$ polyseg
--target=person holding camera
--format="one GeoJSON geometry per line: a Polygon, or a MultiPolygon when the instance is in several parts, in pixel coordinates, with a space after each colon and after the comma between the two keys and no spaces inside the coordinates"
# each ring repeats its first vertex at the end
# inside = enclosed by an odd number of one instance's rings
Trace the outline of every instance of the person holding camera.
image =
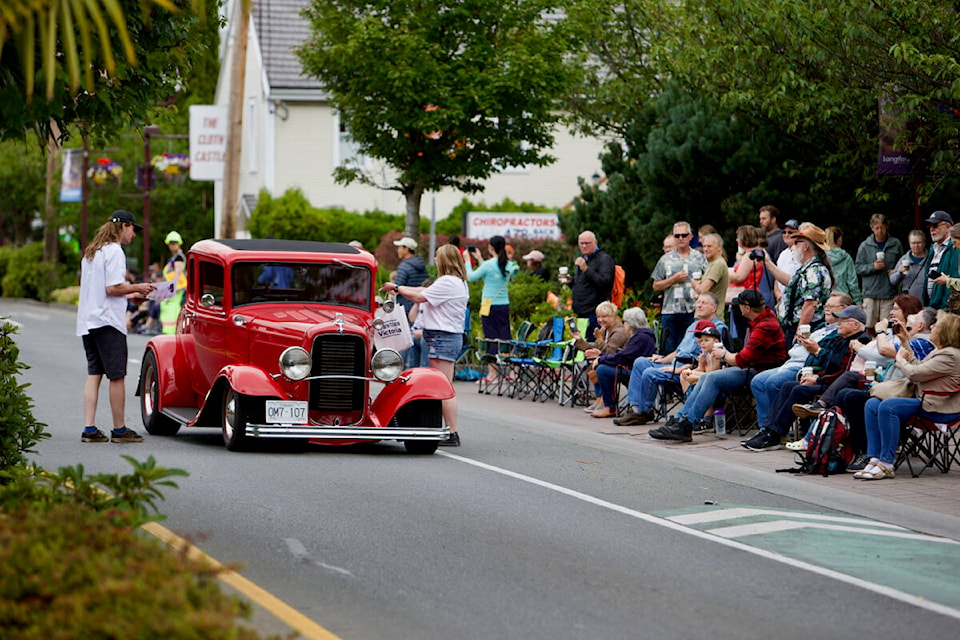
{"type": "MultiPolygon", "coordinates": [[[[741,225],[736,231],[736,238],[738,246],[737,260],[730,271],[727,297],[732,300],[740,291],[750,289],[760,291],[768,307],[775,308],[776,301],[773,289],[776,284],[769,272],[765,268],[764,261],[766,256],[763,249],[763,229],[749,225],[741,225]]],[[[741,339],[745,336],[748,321],[740,314],[738,305],[731,305],[731,324],[734,329],[734,336],[741,339]]]]}

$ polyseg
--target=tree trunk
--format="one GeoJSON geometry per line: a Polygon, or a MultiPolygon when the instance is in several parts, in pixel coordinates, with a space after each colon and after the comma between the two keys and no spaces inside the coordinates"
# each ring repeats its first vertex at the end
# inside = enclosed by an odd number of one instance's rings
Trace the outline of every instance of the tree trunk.
{"type": "Polygon", "coordinates": [[[420,237],[419,225],[420,221],[420,211],[421,201],[424,190],[424,186],[419,183],[413,185],[411,190],[405,192],[406,204],[406,222],[405,235],[414,239],[419,243],[420,237]]]}
{"type": "Polygon", "coordinates": [[[244,91],[248,29],[252,0],[240,0],[240,19],[235,26],[233,57],[231,64],[230,96],[228,110],[227,144],[226,145],[220,233],[221,238],[234,238],[236,233],[236,214],[239,198],[239,177],[241,161],[243,127],[244,91]]]}
{"type": "Polygon", "coordinates": [[[57,172],[60,153],[56,137],[59,133],[56,124],[51,121],[51,129],[47,143],[47,155],[44,216],[44,245],[43,260],[54,265],[58,264],[59,252],[59,230],[58,217],[54,205],[53,195],[55,186],[59,181],[57,172]]]}

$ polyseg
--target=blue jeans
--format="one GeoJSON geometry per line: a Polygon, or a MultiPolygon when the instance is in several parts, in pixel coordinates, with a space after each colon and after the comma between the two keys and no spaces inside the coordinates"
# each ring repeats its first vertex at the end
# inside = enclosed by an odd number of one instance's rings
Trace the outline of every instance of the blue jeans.
{"type": "MultiPolygon", "coordinates": [[[[599,364],[596,369],[598,381],[599,394],[602,398],[605,406],[610,409],[616,409],[616,404],[614,400],[614,387],[616,380],[617,366],[603,364],[599,364]]],[[[625,369],[621,368],[620,376],[632,377],[630,369],[625,369]]]]}
{"type": "Polygon", "coordinates": [[[921,407],[921,400],[914,398],[892,398],[884,400],[870,397],[865,406],[865,421],[867,436],[867,455],[872,458],[876,458],[889,465],[894,464],[901,431],[901,422],[919,414],[923,417],[932,419],[937,422],[951,422],[958,418],[960,414],[942,414],[923,411],[921,407]]]}
{"type": "Polygon", "coordinates": [[[655,364],[645,357],[640,357],[635,360],[630,378],[627,395],[627,402],[637,413],[652,410],[656,402],[659,386],[666,382],[672,381],[679,382],[679,375],[670,373],[674,368],[674,363],[662,364],[655,364]]]}
{"type": "Polygon", "coordinates": [[[665,333],[665,337],[661,337],[662,353],[664,355],[674,352],[683,338],[687,329],[694,319],[694,314],[692,313],[663,314],[661,318],[661,332],[665,333]]]}
{"type": "Polygon", "coordinates": [[[736,366],[706,373],[700,377],[696,385],[690,388],[687,398],[682,408],[677,415],[694,424],[704,416],[707,410],[713,406],[721,393],[733,391],[748,384],[756,372],[752,369],[743,369],[736,366]]]}
{"type": "Polygon", "coordinates": [[[757,373],[750,382],[751,391],[755,398],[758,424],[763,425],[766,421],[769,409],[780,388],[784,382],[794,380],[801,367],[800,363],[789,363],[777,368],[768,370],[757,373]]]}

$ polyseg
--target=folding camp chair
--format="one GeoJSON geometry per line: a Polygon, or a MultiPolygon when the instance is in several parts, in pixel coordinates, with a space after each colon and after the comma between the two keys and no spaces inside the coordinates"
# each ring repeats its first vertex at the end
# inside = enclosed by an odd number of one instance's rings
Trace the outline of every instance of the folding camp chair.
{"type": "Polygon", "coordinates": [[[511,355],[505,358],[505,363],[509,368],[509,390],[507,394],[510,398],[522,399],[531,394],[535,394],[538,385],[541,366],[538,362],[546,352],[552,342],[554,330],[552,321],[543,324],[538,331],[536,338],[532,340],[511,342],[511,355]]]}
{"type": "Polygon", "coordinates": [[[568,345],[563,339],[565,325],[563,317],[555,317],[552,321],[552,339],[540,348],[543,352],[534,357],[539,368],[536,388],[533,395],[533,401],[544,402],[548,399],[555,397],[560,393],[564,362],[564,352],[568,345]]]}
{"type": "Polygon", "coordinates": [[[960,464],[960,419],[947,423],[935,423],[931,419],[917,415],[904,422],[902,426],[900,442],[894,466],[896,470],[905,462],[913,478],[919,477],[927,468],[935,467],[943,473],[948,472],[953,463],[960,464]],[[914,469],[914,459],[919,463],[919,467],[914,469]]]}
{"type": "Polygon", "coordinates": [[[509,375],[509,367],[506,362],[512,356],[511,349],[514,344],[526,341],[534,326],[531,321],[523,321],[518,326],[513,339],[508,341],[482,337],[477,337],[477,347],[476,352],[481,369],[487,369],[490,364],[494,364],[497,371],[497,380],[495,384],[490,384],[485,375],[478,384],[478,393],[488,394],[493,393],[500,396],[509,391],[508,379],[509,375]],[[496,344],[497,352],[492,354],[488,352],[488,347],[492,344],[496,344]]]}

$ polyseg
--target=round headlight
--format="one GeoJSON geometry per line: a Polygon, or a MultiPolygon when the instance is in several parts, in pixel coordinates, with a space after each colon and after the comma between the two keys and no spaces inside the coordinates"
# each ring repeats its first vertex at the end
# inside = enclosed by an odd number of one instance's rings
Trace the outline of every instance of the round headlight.
{"type": "Polygon", "coordinates": [[[281,371],[285,377],[291,380],[296,381],[302,380],[311,374],[311,360],[310,356],[306,350],[300,347],[288,347],[280,356],[279,363],[281,371]]]}
{"type": "Polygon", "coordinates": [[[376,378],[382,381],[387,382],[394,380],[400,375],[403,370],[403,359],[397,351],[390,349],[381,349],[376,352],[372,358],[371,363],[371,368],[373,373],[376,378]]]}

